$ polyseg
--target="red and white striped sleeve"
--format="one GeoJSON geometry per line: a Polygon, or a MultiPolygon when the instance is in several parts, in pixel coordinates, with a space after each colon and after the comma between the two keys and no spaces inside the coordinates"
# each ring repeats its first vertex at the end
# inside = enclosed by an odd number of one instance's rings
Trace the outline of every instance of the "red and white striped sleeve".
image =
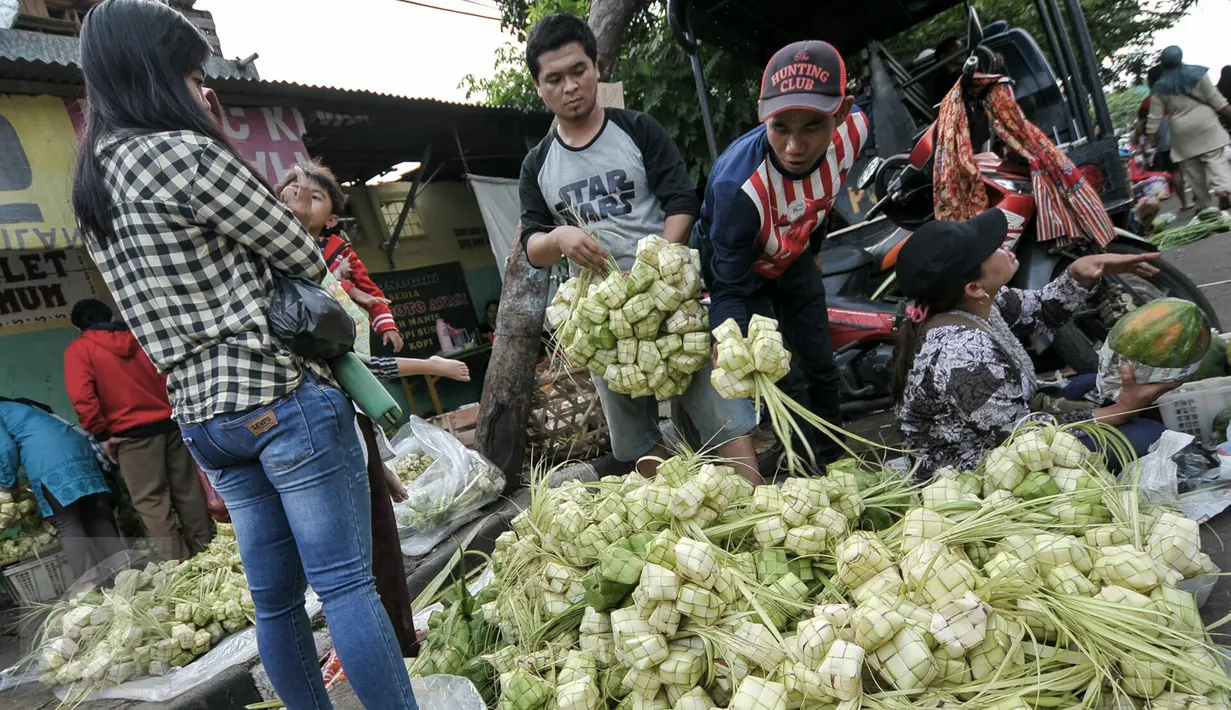
{"type": "MultiPolygon", "coordinates": [[[[350,268],[350,280],[358,289],[371,296],[378,298],[384,298],[384,292],[372,281],[366,267],[355,252],[351,245],[347,244],[343,249],[341,256],[349,258],[350,268]]],[[[379,302],[372,302],[367,308],[373,329],[378,333],[398,330],[389,306],[379,302]]]]}

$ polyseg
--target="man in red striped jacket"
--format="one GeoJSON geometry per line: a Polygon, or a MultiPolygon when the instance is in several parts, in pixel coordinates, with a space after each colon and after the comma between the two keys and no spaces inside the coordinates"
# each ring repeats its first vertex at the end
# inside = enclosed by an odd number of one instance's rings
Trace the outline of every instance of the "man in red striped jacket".
{"type": "MultiPolygon", "coordinates": [[[[711,294],[710,324],[716,328],[730,317],[745,331],[752,312],[777,318],[786,346],[792,353],[791,372],[780,382],[785,393],[832,424],[840,423],[838,380],[829,333],[824,287],[815,257],[827,232],[827,216],[868,136],[869,121],[846,94],[846,74],[843,59],[831,45],[820,41],[802,41],[785,46],[772,57],[764,73],[758,110],[761,124],[731,144],[716,162],[709,178],[701,213],[692,233],[692,246],[701,252],[703,276],[711,294]]],[[[821,464],[838,457],[841,449],[809,428],[809,443],[821,464]]]]}

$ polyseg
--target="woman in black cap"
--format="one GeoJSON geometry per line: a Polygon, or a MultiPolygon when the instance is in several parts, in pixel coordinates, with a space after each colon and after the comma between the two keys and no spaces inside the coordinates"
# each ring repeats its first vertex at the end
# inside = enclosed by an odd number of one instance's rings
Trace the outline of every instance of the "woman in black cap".
{"type": "Polygon", "coordinates": [[[1039,392],[1032,361],[1016,336],[1053,330],[1069,321],[1102,276],[1124,272],[1150,276],[1158,270],[1147,262],[1160,254],[1123,255],[1103,254],[1078,258],[1060,277],[1037,292],[1006,288],[1019,267],[1015,254],[1002,247],[1008,232],[1005,213],[993,208],[966,222],[932,221],[915,232],[900,251],[896,275],[905,294],[913,300],[898,344],[893,383],[900,427],[909,444],[923,459],[923,471],[929,473],[944,464],[973,469],[986,451],[1002,443],[1029,412],[1047,412],[1063,423],[1092,419],[1118,426],[1141,455],[1164,430],[1159,422],[1133,418],[1135,413],[1178,384],[1137,384],[1129,367],[1122,370],[1123,386],[1117,403],[1102,408],[1078,399],[1092,388],[1093,377],[1076,378],[1055,398],[1039,392]]]}

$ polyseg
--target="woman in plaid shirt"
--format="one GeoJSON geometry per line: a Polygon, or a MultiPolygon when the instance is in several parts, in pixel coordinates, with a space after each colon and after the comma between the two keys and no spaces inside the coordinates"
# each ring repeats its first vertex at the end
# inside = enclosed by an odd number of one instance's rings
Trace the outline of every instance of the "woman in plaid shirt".
{"type": "Polygon", "coordinates": [[[167,381],[174,416],[187,444],[230,510],[254,601],[259,651],[279,697],[291,708],[331,708],[319,668],[303,595],[309,582],[321,597],[335,646],[359,699],[366,708],[417,708],[392,627],[376,594],[372,577],[369,490],[351,402],[335,385],[324,363],[297,357],[272,335],[266,316],[275,279],[282,273],[322,280],[327,270],[315,243],[299,223],[311,211],[308,198],[283,206],[210,118],[203,90],[203,66],[210,49],[201,33],[174,9],[151,0],[110,0],[93,8],[82,28],[81,53],[90,111],[73,188],[73,204],[89,249],[130,328],[167,381]]]}

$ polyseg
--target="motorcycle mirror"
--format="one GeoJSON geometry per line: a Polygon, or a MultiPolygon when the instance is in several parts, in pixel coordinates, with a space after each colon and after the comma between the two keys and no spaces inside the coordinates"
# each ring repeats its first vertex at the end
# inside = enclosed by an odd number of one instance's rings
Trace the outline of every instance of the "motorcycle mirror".
{"type": "Polygon", "coordinates": [[[872,156],[856,180],[856,187],[861,190],[867,189],[875,180],[876,174],[884,162],[880,157],[872,156]]]}
{"type": "Polygon", "coordinates": [[[981,45],[983,40],[983,30],[976,9],[971,5],[968,12],[968,39],[967,50],[973,54],[977,47],[981,45]]]}

